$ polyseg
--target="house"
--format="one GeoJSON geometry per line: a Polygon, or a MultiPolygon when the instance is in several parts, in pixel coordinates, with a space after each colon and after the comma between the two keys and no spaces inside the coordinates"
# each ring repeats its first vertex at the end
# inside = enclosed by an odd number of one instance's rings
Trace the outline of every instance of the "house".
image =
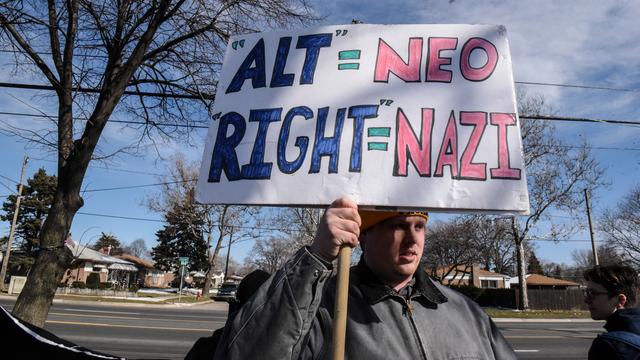
{"type": "Polygon", "coordinates": [[[73,260],[70,266],[65,272],[62,281],[64,283],[82,282],[86,283],[87,277],[91,274],[96,272],[99,276],[100,283],[107,282],[118,283],[124,287],[128,286],[131,282],[131,274],[137,273],[138,269],[135,264],[129,261],[106,255],[82,245],[78,244],[68,238],[64,245],[72,252],[73,260]]]}
{"type": "MultiPolygon", "coordinates": [[[[575,288],[579,288],[580,284],[574,282],[561,279],[558,279],[538,274],[525,274],[527,289],[562,289],[560,290],[575,288]]],[[[519,280],[516,276],[510,280],[512,288],[519,288],[519,280]]]]}
{"type": "Polygon", "coordinates": [[[435,276],[442,279],[442,284],[447,285],[472,285],[479,288],[496,288],[500,289],[505,288],[510,288],[510,276],[482,269],[477,263],[472,265],[459,265],[453,268],[451,267],[441,267],[436,270],[435,276]]]}
{"type": "Polygon", "coordinates": [[[130,254],[122,254],[115,257],[133,263],[137,269],[134,277],[130,283],[145,287],[163,288],[168,287],[170,283],[174,280],[175,276],[173,273],[156,269],[152,261],[143,259],[130,254]]]}
{"type": "MultiPolygon", "coordinates": [[[[192,271],[185,277],[185,281],[190,284],[194,285],[198,287],[203,287],[206,276],[206,271],[192,271]]],[[[222,271],[214,269],[213,274],[211,280],[211,288],[217,288],[223,283],[224,279],[224,274],[222,271]]]]}

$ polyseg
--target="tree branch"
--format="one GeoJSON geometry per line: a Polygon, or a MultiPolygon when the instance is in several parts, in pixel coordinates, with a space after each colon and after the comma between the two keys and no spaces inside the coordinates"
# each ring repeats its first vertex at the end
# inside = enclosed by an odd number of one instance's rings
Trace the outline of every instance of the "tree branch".
{"type": "Polygon", "coordinates": [[[0,24],[11,36],[18,44],[28,56],[42,72],[43,74],[55,89],[58,94],[60,94],[62,90],[61,85],[55,75],[37,53],[22,36],[18,32],[12,24],[8,22],[7,18],[2,14],[0,14],[0,24]]]}

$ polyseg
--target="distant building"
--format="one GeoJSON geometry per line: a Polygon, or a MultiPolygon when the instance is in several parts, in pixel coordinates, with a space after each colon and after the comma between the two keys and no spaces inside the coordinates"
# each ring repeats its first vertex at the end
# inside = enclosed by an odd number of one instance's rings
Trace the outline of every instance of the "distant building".
{"type": "Polygon", "coordinates": [[[510,287],[510,276],[482,269],[477,263],[472,265],[459,265],[453,268],[449,267],[441,267],[436,270],[436,276],[443,279],[441,284],[448,285],[454,285],[458,286],[463,285],[472,285],[479,288],[492,288],[501,289],[510,287]]]}
{"type": "MultiPolygon", "coordinates": [[[[579,288],[580,284],[574,282],[561,279],[558,279],[538,274],[525,274],[527,289],[562,289],[560,290],[575,288],[579,288]]],[[[519,280],[516,276],[510,280],[511,287],[515,288],[519,288],[519,280]]]]}
{"type": "Polygon", "coordinates": [[[152,261],[143,259],[130,254],[117,255],[117,258],[133,263],[137,267],[137,271],[131,282],[133,284],[137,284],[143,287],[149,287],[162,288],[169,287],[169,284],[174,280],[175,276],[173,273],[156,269],[152,261]]]}
{"type": "Polygon", "coordinates": [[[131,282],[131,275],[138,272],[138,268],[132,262],[106,255],[82,245],[77,244],[72,240],[68,239],[65,243],[66,247],[70,250],[73,257],[72,263],[65,272],[62,281],[64,283],[70,283],[78,281],[86,283],[87,277],[91,274],[96,272],[99,276],[100,282],[117,282],[124,286],[128,286],[131,282]]]}

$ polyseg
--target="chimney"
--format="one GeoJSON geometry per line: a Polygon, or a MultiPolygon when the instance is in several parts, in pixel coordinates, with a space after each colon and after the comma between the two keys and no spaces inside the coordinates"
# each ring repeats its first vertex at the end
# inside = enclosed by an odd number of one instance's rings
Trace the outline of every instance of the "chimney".
{"type": "Polygon", "coordinates": [[[471,276],[472,284],[473,286],[479,288],[481,287],[481,283],[480,279],[479,270],[480,270],[479,265],[474,263],[472,266],[472,272],[471,276]]]}

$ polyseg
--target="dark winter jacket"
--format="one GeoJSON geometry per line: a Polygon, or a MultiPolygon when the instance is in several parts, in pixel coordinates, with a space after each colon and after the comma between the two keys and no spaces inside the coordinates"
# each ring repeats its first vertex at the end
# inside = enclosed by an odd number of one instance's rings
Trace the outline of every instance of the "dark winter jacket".
{"type": "Polygon", "coordinates": [[[608,318],[604,327],[608,332],[598,336],[593,342],[589,352],[588,360],[640,360],[640,309],[631,308],[629,309],[622,309],[615,312],[608,318]],[[618,334],[618,332],[625,332],[620,335],[626,337],[626,339],[615,338],[612,336],[607,336],[618,334]],[[632,345],[635,341],[639,346],[632,345]]]}
{"type": "MultiPolygon", "coordinates": [[[[465,359],[469,360],[516,359],[514,352],[489,318],[473,301],[452,290],[431,281],[421,269],[416,275],[412,292],[408,299],[379,281],[362,260],[359,265],[351,269],[349,293],[345,359],[465,359]]],[[[332,322],[335,293],[335,280],[329,267],[305,248],[299,251],[267,282],[226,327],[217,352],[214,359],[327,359],[331,357],[332,322]]]]}

